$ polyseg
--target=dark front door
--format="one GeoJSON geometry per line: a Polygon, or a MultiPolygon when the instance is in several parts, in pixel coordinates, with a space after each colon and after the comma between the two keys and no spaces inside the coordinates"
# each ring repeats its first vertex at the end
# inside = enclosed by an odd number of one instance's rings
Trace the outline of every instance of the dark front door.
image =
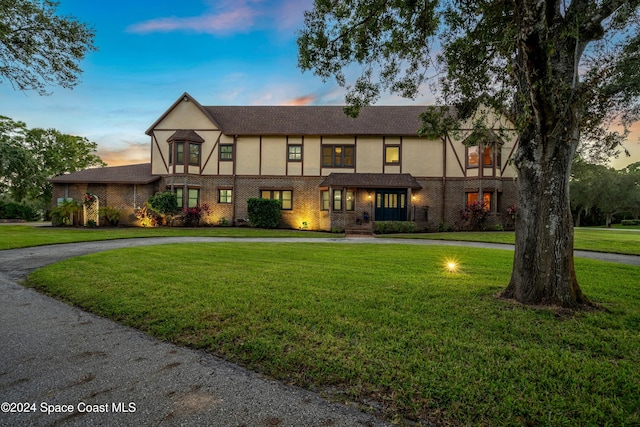
{"type": "Polygon", "coordinates": [[[376,198],[375,221],[407,221],[407,202],[406,198],[407,194],[407,190],[387,189],[382,190],[376,190],[376,198]]]}

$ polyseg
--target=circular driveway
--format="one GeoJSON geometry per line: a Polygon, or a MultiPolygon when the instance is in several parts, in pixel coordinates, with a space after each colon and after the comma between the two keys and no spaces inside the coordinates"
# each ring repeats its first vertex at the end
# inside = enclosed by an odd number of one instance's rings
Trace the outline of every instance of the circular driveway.
{"type": "MultiPolygon", "coordinates": [[[[511,250],[511,245],[420,240],[367,238],[305,239],[260,238],[252,239],[178,237],[174,238],[141,238],[55,245],[0,251],[0,404],[0,426],[32,425],[37,426],[149,425],[216,426],[383,426],[387,424],[373,415],[357,411],[354,407],[330,403],[315,393],[274,381],[203,352],[173,345],[150,337],[138,331],[83,311],[19,285],[19,281],[35,269],[61,260],[89,253],[128,247],[174,243],[207,242],[293,242],[351,244],[402,244],[476,247],[511,250]]],[[[640,257],[584,252],[576,252],[576,256],[640,265],[640,257]]]]}

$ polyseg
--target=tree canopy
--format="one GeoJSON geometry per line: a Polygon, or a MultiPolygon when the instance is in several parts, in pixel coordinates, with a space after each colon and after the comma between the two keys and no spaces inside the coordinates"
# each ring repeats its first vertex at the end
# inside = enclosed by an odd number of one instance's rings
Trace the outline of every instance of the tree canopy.
{"type": "MultiPolygon", "coordinates": [[[[443,104],[456,106],[460,118],[470,117],[481,103],[506,113],[514,122],[519,133],[518,146],[512,160],[518,175],[519,195],[514,264],[511,280],[503,295],[525,303],[579,307],[590,303],[577,284],[573,260],[573,231],[569,198],[569,182],[571,165],[581,140],[597,151],[615,152],[628,135],[628,125],[640,117],[640,0],[444,0],[431,2],[412,0],[315,0],[313,10],[305,12],[305,25],[298,38],[300,68],[314,72],[325,80],[333,76],[340,85],[347,88],[347,113],[356,115],[360,107],[376,102],[384,89],[410,98],[425,90],[430,72],[437,73],[430,86],[443,104]],[[354,64],[360,64],[360,76],[350,80],[354,64]],[[611,123],[622,125],[622,132],[610,127],[611,123]]],[[[443,129],[442,123],[430,115],[425,122],[425,133],[431,135],[430,128],[443,129]]]]}
{"type": "Polygon", "coordinates": [[[43,208],[51,202],[51,185],[47,180],[60,174],[74,172],[94,166],[107,166],[96,153],[97,144],[83,137],[65,134],[53,129],[27,128],[25,123],[13,120],[7,117],[0,116],[0,195],[6,195],[19,202],[26,199],[36,201],[43,208]]]}
{"type": "Polygon", "coordinates": [[[81,70],[79,64],[88,52],[96,50],[93,43],[94,29],[70,16],[57,16],[58,2],[51,0],[0,0],[0,83],[7,81],[17,90],[36,90],[40,95],[47,94],[47,86],[56,85],[69,89],[76,85],[81,70]]]}
{"type": "Polygon", "coordinates": [[[579,159],[572,168],[571,193],[572,208],[576,215],[576,223],[581,222],[582,213],[588,215],[594,211],[601,212],[604,216],[605,225],[610,226],[613,220],[614,215],[625,215],[636,219],[640,214],[640,163],[635,163],[625,168],[618,170],[602,165],[588,163],[579,159]]]}

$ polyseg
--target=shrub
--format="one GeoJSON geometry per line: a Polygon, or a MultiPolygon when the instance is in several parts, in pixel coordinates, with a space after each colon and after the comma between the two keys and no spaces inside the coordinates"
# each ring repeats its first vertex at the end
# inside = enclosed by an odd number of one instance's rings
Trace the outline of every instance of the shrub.
{"type": "Polygon", "coordinates": [[[73,225],[74,220],[73,219],[74,215],[80,210],[80,205],[73,200],[65,199],[60,206],[54,208],[51,212],[52,225],[54,226],[73,225]]]}
{"type": "Polygon", "coordinates": [[[135,211],[136,218],[140,221],[140,225],[144,227],[154,227],[158,226],[162,224],[162,216],[145,205],[135,211]]]}
{"type": "Polygon", "coordinates": [[[640,225],[640,219],[630,219],[628,220],[622,220],[621,223],[623,226],[627,226],[640,225]]]}
{"type": "Polygon", "coordinates": [[[279,226],[281,218],[281,204],[278,200],[255,198],[248,199],[248,214],[250,223],[256,227],[261,228],[276,228],[279,226]]]}
{"type": "Polygon", "coordinates": [[[436,229],[437,232],[451,232],[453,231],[453,227],[449,224],[446,223],[442,221],[440,221],[436,229]]]}
{"type": "Polygon", "coordinates": [[[415,222],[405,221],[376,221],[375,226],[374,233],[379,234],[406,233],[413,233],[416,231],[417,227],[415,222]]]}
{"type": "Polygon", "coordinates": [[[99,208],[99,216],[104,217],[107,225],[113,226],[117,226],[119,222],[122,212],[115,208],[106,206],[99,208]]]}
{"type": "Polygon", "coordinates": [[[206,203],[202,205],[198,205],[194,207],[190,208],[184,208],[181,218],[182,221],[185,226],[194,227],[199,226],[203,216],[209,213],[209,207],[206,203]]]}
{"type": "Polygon", "coordinates": [[[5,219],[21,219],[29,221],[32,220],[37,220],[39,216],[37,211],[29,206],[23,204],[19,204],[14,202],[6,202],[0,201],[0,218],[5,219]]]}
{"type": "Polygon", "coordinates": [[[481,231],[486,229],[486,222],[489,214],[488,209],[486,204],[480,201],[466,204],[464,209],[461,212],[461,217],[467,230],[476,231],[481,231]]]}
{"type": "Polygon", "coordinates": [[[169,190],[165,192],[159,192],[149,198],[146,202],[150,209],[162,216],[171,215],[177,212],[178,210],[177,196],[169,190]]]}

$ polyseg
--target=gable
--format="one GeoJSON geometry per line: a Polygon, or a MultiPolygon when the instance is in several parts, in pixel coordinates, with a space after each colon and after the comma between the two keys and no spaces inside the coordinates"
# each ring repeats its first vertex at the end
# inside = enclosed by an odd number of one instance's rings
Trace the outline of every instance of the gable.
{"type": "Polygon", "coordinates": [[[205,109],[193,98],[185,93],[145,132],[150,136],[154,130],[171,129],[219,129],[218,125],[205,109]]]}

